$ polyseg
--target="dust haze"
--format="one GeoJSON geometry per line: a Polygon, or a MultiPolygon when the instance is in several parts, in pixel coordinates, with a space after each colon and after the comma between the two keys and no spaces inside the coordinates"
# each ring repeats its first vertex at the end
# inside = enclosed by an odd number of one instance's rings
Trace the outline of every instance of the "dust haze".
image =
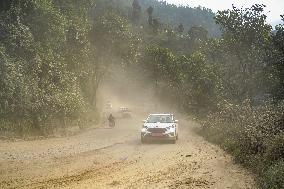
{"type": "Polygon", "coordinates": [[[124,70],[115,69],[106,79],[102,84],[99,90],[98,97],[102,103],[98,104],[99,108],[102,112],[106,103],[111,101],[113,114],[118,117],[116,128],[110,129],[107,123],[102,120],[99,125],[91,128],[73,136],[56,138],[52,138],[32,141],[0,142],[0,188],[121,188],[253,188],[254,184],[253,178],[250,173],[234,163],[231,157],[218,147],[207,142],[193,131],[198,128],[198,124],[188,120],[171,107],[166,103],[155,96],[154,84],[135,73],[136,79],[124,70]],[[180,122],[180,137],[176,144],[161,143],[154,142],[141,145],[140,136],[141,120],[145,119],[148,113],[163,113],[175,113],[180,122]],[[131,118],[123,119],[116,115],[120,107],[128,107],[132,114],[131,118]]]}
{"type": "Polygon", "coordinates": [[[98,107],[102,112],[107,102],[109,102],[112,104],[114,112],[118,111],[120,107],[127,107],[131,110],[138,113],[138,112],[147,115],[151,113],[177,113],[176,109],[173,107],[175,103],[169,100],[165,102],[161,98],[157,97],[156,92],[155,83],[146,77],[143,77],[143,74],[137,70],[134,69],[130,70],[126,70],[118,66],[110,69],[109,68],[108,75],[102,83],[98,91],[98,100],[99,104],[98,107]]]}

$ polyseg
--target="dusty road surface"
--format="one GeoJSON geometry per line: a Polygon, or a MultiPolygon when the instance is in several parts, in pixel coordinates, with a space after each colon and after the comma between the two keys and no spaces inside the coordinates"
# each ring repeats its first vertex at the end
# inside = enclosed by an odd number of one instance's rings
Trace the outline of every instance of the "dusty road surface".
{"type": "Polygon", "coordinates": [[[180,121],[180,130],[179,139],[176,144],[159,143],[141,144],[139,130],[142,124],[143,116],[135,116],[131,119],[119,120],[117,127],[113,129],[104,128],[94,129],[72,137],[60,138],[35,141],[7,142],[2,141],[0,144],[0,188],[99,188],[192,188],[196,189],[207,188],[222,189],[231,188],[235,189],[256,188],[251,174],[239,166],[233,163],[233,159],[219,148],[209,143],[193,132],[195,124],[189,121],[180,121]]]}

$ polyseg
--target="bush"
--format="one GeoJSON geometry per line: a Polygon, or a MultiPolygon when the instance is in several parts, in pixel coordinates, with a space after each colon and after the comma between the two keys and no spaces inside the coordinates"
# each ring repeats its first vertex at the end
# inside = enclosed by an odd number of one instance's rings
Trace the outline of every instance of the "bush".
{"type": "Polygon", "coordinates": [[[266,148],[264,155],[265,159],[268,159],[272,161],[277,161],[282,158],[284,158],[284,132],[282,132],[278,134],[273,136],[270,138],[265,139],[265,150],[266,148]]]}
{"type": "MultiPolygon", "coordinates": [[[[87,48],[86,39],[89,35],[88,31],[76,31],[77,37],[70,37],[70,26],[76,27],[76,22],[72,23],[68,20],[82,19],[87,20],[84,16],[76,12],[76,14],[71,11],[67,13],[55,5],[55,1],[48,0],[46,1],[35,1],[21,2],[13,1],[10,8],[5,13],[0,11],[0,89],[0,130],[10,131],[13,133],[26,133],[45,134],[50,128],[50,124],[53,120],[72,121],[78,119],[79,115],[86,111],[88,105],[82,92],[80,83],[81,69],[86,61],[82,58],[86,56],[85,49],[87,48]],[[77,49],[73,54],[71,59],[68,53],[72,47],[77,49]],[[69,43],[72,39],[77,41],[80,45],[73,43],[69,43]],[[76,63],[76,69],[72,69],[76,63]]],[[[89,28],[86,22],[80,21],[80,28],[89,28]]],[[[70,2],[68,7],[75,6],[74,2],[70,2]]],[[[63,127],[61,122],[56,127],[63,127]]]]}
{"type": "Polygon", "coordinates": [[[278,189],[283,188],[283,184],[284,180],[283,171],[284,143],[284,139],[283,118],[284,112],[283,110],[284,106],[283,102],[276,105],[272,103],[268,103],[256,107],[252,106],[249,100],[245,100],[241,105],[234,104],[224,101],[219,104],[219,111],[209,115],[202,125],[202,135],[206,137],[207,139],[220,145],[226,150],[234,155],[237,161],[242,163],[252,169],[258,174],[259,174],[260,182],[267,182],[269,185],[260,185],[266,188],[273,188],[278,189]],[[282,172],[278,177],[277,173],[282,171],[282,172]]]}
{"type": "Polygon", "coordinates": [[[284,187],[284,161],[282,160],[280,161],[269,167],[269,168],[264,174],[262,177],[261,183],[260,183],[263,189],[283,189],[284,187]]]}

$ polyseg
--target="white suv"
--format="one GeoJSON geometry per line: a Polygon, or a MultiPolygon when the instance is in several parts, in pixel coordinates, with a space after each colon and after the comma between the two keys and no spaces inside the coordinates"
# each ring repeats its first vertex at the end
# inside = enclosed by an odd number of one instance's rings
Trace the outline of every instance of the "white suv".
{"type": "Polygon", "coordinates": [[[170,140],[174,144],[178,138],[178,120],[175,120],[175,118],[173,114],[150,114],[147,119],[143,121],[143,126],[141,130],[141,142],[143,143],[147,141],[147,139],[170,140]]]}

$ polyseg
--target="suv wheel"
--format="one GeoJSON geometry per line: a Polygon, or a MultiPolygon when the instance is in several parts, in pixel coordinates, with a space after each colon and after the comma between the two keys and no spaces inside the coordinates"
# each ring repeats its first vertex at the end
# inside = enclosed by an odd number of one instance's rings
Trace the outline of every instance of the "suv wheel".
{"type": "Polygon", "coordinates": [[[146,142],[145,138],[142,136],[142,133],[141,136],[141,142],[142,144],[146,142]]]}

